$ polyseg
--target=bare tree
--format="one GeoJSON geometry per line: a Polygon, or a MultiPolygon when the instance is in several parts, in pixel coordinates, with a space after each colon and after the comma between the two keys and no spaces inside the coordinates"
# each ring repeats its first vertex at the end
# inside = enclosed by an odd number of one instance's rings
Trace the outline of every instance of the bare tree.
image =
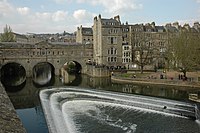
{"type": "Polygon", "coordinates": [[[171,38],[170,39],[170,43],[168,49],[168,53],[167,57],[169,62],[171,63],[173,67],[178,68],[179,68],[181,72],[183,72],[185,78],[186,76],[186,72],[192,70],[199,67],[200,65],[200,44],[199,46],[200,39],[198,34],[185,32],[179,32],[175,37],[171,38]]]}
{"type": "Polygon", "coordinates": [[[134,61],[139,67],[140,65],[140,72],[143,73],[144,67],[147,65],[152,64],[153,60],[153,55],[154,57],[153,51],[154,53],[154,48],[151,38],[146,36],[144,33],[141,33],[137,35],[139,36],[135,38],[135,46],[133,52],[134,50],[134,56],[135,54],[134,61]]]}

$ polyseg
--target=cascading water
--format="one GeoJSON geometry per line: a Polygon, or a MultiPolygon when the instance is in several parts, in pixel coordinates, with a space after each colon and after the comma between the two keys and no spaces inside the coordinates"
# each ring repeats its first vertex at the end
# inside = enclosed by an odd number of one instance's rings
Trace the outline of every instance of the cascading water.
{"type": "Polygon", "coordinates": [[[195,115],[197,120],[200,121],[200,109],[199,111],[200,107],[200,104],[196,104],[195,107],[195,115]]]}
{"type": "Polygon", "coordinates": [[[83,133],[87,132],[92,133],[111,133],[109,132],[122,133],[146,132],[150,133],[159,132],[174,132],[178,133],[185,132],[196,133],[200,131],[200,127],[192,119],[196,118],[195,113],[195,105],[184,102],[144,96],[132,95],[125,95],[121,93],[108,92],[104,91],[96,90],[92,90],[81,88],[54,88],[52,89],[45,89],[40,92],[40,96],[41,102],[44,112],[49,128],[49,133],[83,133]]]}

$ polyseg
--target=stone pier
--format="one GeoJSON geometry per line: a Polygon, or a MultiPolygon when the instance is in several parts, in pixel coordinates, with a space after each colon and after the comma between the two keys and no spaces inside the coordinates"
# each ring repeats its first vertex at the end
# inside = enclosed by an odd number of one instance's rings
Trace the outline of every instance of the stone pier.
{"type": "Polygon", "coordinates": [[[6,92],[5,91],[5,90],[1,83],[0,84],[0,133],[26,133],[26,131],[21,122],[18,116],[17,115],[13,105],[12,104],[6,92]]]}
{"type": "Polygon", "coordinates": [[[111,76],[111,74],[109,70],[105,67],[92,65],[87,65],[86,72],[87,75],[94,77],[107,77],[111,76]]]}

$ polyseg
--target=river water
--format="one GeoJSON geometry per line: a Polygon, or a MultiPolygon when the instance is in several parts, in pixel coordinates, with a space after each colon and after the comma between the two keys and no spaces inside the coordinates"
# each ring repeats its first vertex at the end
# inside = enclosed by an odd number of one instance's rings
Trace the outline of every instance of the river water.
{"type": "MultiPolygon", "coordinates": [[[[143,110],[139,108],[133,108],[129,106],[128,107],[121,104],[112,103],[101,101],[96,101],[92,102],[87,100],[85,102],[72,100],[68,107],[65,105],[63,109],[70,114],[68,118],[74,120],[68,123],[75,123],[76,127],[76,132],[95,133],[101,132],[108,133],[112,132],[119,133],[130,133],[134,132],[139,133],[143,132],[148,133],[162,132],[166,133],[170,132],[179,133],[198,133],[200,130],[200,126],[199,121],[196,121],[184,118],[162,114],[162,113],[153,112],[148,110],[143,110]],[[84,110],[83,105],[85,108],[84,110]],[[97,126],[90,126],[95,125],[97,126]]],[[[176,87],[156,86],[146,85],[128,84],[124,84],[112,83],[109,78],[92,78],[85,75],[81,75],[72,80],[68,83],[64,83],[57,77],[48,85],[54,88],[58,88],[66,86],[73,86],[73,88],[88,88],[93,90],[97,89],[101,91],[108,91],[118,93],[125,95],[129,95],[131,94],[151,96],[156,97],[184,102],[188,102],[188,94],[199,91],[198,89],[192,88],[188,89],[183,87],[176,87]]],[[[17,92],[8,89],[8,93],[10,98],[14,105],[20,118],[28,133],[48,133],[48,129],[39,98],[39,91],[44,88],[52,88],[45,86],[41,88],[33,83],[31,79],[27,79],[23,87],[19,88],[17,92]]]]}

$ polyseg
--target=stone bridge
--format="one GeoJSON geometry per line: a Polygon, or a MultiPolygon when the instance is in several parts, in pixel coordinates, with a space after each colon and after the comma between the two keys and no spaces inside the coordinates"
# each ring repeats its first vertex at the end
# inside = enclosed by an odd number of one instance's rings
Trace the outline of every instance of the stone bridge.
{"type": "Polygon", "coordinates": [[[59,75],[60,74],[60,70],[66,62],[73,61],[77,63],[81,66],[81,73],[85,73],[86,71],[86,62],[90,59],[92,59],[93,53],[93,49],[92,45],[84,45],[76,43],[72,44],[68,44],[50,43],[46,41],[43,42],[37,43],[36,44],[30,43],[26,43],[6,42],[0,42],[0,66],[1,68],[7,64],[10,63],[17,63],[21,65],[25,70],[26,74],[26,77],[31,77],[33,74],[33,68],[39,63],[43,63],[45,62],[51,64],[52,67],[53,65],[55,75],[59,75]]]}

